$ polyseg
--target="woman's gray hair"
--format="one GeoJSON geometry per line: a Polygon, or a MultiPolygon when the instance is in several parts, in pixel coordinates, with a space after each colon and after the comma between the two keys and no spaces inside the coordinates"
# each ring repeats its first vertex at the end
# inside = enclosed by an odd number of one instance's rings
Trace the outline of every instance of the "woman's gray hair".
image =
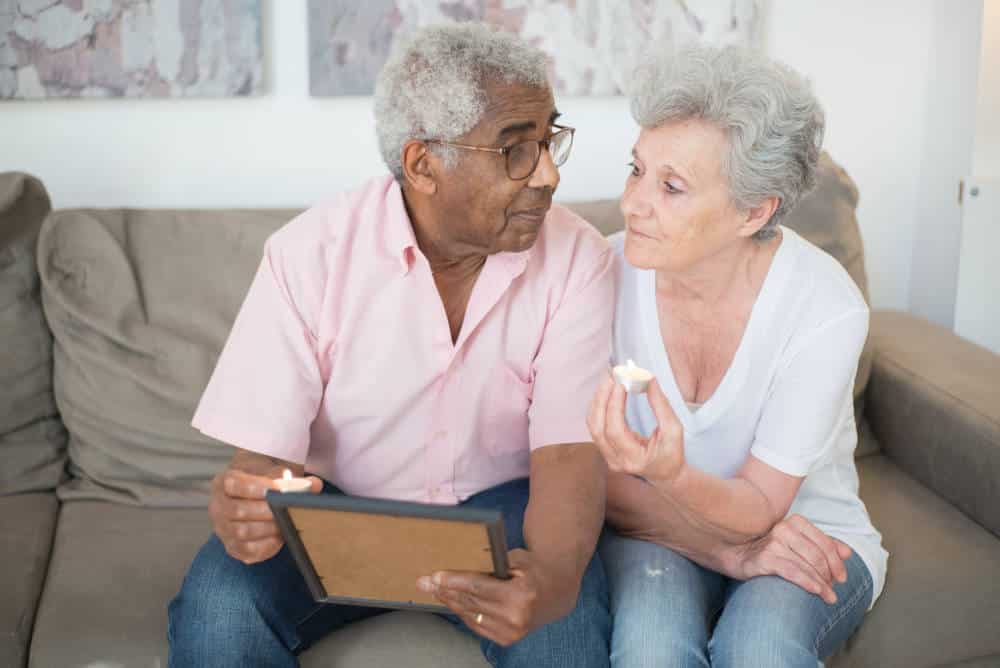
{"type": "Polygon", "coordinates": [[[728,155],[723,157],[723,172],[728,179],[732,202],[741,210],[748,210],[772,195],[780,199],[780,204],[768,222],[753,237],[761,242],[776,235],[776,227],[801,198],[816,185],[816,172],[825,126],[824,113],[808,82],[793,70],[752,50],[734,46],[719,48],[698,45],[684,48],[675,54],[658,54],[637,68],[630,85],[631,113],[641,127],[651,129],[670,122],[698,119],[714,124],[726,133],[729,146],[728,155]]]}
{"type": "MultiPolygon", "coordinates": [[[[412,139],[437,139],[453,141],[472,129],[481,119],[488,102],[485,89],[488,83],[520,84],[548,88],[545,53],[510,35],[495,31],[480,23],[437,24],[420,30],[396,45],[376,81],[374,105],[377,137],[384,161],[397,180],[403,182],[402,151],[406,142],[412,139]]],[[[450,170],[457,164],[457,149],[432,144],[450,170]]]]}

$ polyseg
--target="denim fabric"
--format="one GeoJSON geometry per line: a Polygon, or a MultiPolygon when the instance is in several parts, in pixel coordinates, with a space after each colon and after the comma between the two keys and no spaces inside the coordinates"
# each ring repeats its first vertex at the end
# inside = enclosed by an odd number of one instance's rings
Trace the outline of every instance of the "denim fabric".
{"type": "MultiPolygon", "coordinates": [[[[216,666],[298,666],[297,655],[324,635],[347,624],[388,611],[380,608],[316,604],[286,547],[271,559],[248,567],[227,554],[220,540],[213,535],[195,558],[178,595],[169,605],[168,634],[171,666],[211,665],[216,666]]],[[[543,627],[508,648],[480,638],[483,656],[494,666],[608,666],[611,625],[606,582],[599,558],[595,554],[585,574],[576,608],[569,616],[543,627]]],[[[497,509],[502,511],[509,548],[524,547],[523,521],[529,493],[528,480],[522,479],[505,483],[469,498],[461,505],[497,509]]],[[[474,635],[456,616],[444,616],[457,627],[474,635]]],[[[323,493],[340,492],[327,484],[323,493]]]]}
{"type": "Polygon", "coordinates": [[[704,568],[672,550],[650,542],[624,538],[607,529],[602,537],[599,551],[607,573],[614,624],[611,647],[611,664],[616,668],[663,666],[813,668],[839,648],[860,624],[872,598],[872,579],[861,557],[854,553],[846,563],[848,581],[833,586],[839,600],[832,605],[779,577],[767,576],[738,581],[704,568]]]}

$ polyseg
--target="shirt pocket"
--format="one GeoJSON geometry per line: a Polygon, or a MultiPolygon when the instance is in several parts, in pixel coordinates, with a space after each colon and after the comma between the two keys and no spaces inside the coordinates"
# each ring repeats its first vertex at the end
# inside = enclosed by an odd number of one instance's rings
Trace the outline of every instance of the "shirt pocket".
{"type": "Polygon", "coordinates": [[[529,425],[528,411],[532,402],[533,379],[526,380],[504,363],[494,370],[487,401],[487,429],[486,440],[489,453],[496,456],[525,452],[529,449],[528,429],[529,425]]]}

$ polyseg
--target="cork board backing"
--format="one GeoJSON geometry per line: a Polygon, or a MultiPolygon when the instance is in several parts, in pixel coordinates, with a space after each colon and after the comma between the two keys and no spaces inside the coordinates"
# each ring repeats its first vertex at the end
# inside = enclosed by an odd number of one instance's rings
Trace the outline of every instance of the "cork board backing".
{"type": "Polygon", "coordinates": [[[434,596],[419,591],[416,587],[417,578],[441,570],[473,571],[507,577],[506,545],[500,511],[409,503],[335,495],[289,494],[269,494],[268,499],[285,539],[316,601],[394,608],[410,608],[449,612],[434,596]]]}

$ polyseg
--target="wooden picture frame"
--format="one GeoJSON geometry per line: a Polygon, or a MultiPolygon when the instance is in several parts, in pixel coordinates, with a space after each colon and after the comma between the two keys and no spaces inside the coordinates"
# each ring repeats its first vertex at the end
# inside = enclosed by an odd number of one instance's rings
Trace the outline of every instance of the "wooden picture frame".
{"type": "Polygon", "coordinates": [[[285,541],[316,602],[451,613],[434,596],[416,589],[416,578],[442,570],[480,572],[504,579],[509,578],[506,540],[501,512],[496,510],[424,504],[332,494],[284,493],[269,491],[267,499],[285,541]]]}

